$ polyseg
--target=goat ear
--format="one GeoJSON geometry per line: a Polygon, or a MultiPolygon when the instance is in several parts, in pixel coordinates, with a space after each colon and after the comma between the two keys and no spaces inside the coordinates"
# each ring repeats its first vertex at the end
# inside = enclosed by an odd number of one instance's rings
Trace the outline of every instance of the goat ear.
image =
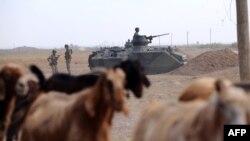
{"type": "Polygon", "coordinates": [[[5,98],[5,84],[3,79],[0,75],[0,100],[4,100],[5,98]]]}
{"type": "Polygon", "coordinates": [[[128,108],[125,106],[124,105],[122,111],[125,116],[128,116],[129,115],[128,108]]]}
{"type": "Polygon", "coordinates": [[[215,89],[218,93],[219,94],[224,94],[224,92],[226,89],[227,83],[226,85],[227,82],[221,79],[217,79],[219,80],[216,80],[215,85],[215,89]]]}
{"type": "Polygon", "coordinates": [[[226,87],[226,86],[223,80],[219,79],[215,81],[214,86],[214,90],[213,94],[209,97],[209,103],[216,106],[216,105],[219,106],[220,106],[221,101],[223,96],[225,95],[226,87]]]}
{"type": "Polygon", "coordinates": [[[105,75],[101,77],[102,80],[101,81],[102,83],[101,84],[103,88],[102,93],[104,93],[103,96],[104,100],[107,101],[108,101],[113,97],[114,93],[114,89],[113,84],[111,80],[108,80],[106,75],[105,75]]]}
{"type": "Polygon", "coordinates": [[[90,117],[94,117],[95,116],[94,105],[92,101],[91,100],[87,100],[85,103],[86,111],[87,113],[90,117]]]}
{"type": "MultiPolygon", "coordinates": [[[[27,95],[34,95],[36,91],[38,88],[36,87],[36,83],[34,81],[30,80],[28,80],[27,84],[28,88],[27,95]]],[[[38,84],[37,85],[38,87],[38,84]]]]}
{"type": "Polygon", "coordinates": [[[145,74],[143,77],[143,83],[147,88],[152,84],[150,82],[146,76],[145,74]]]}
{"type": "MultiPolygon", "coordinates": [[[[109,94],[114,95],[114,87],[113,83],[109,80],[107,80],[107,85],[108,93],[111,93],[109,94]]],[[[109,95],[109,97],[110,97],[110,96],[109,95]]]]}
{"type": "Polygon", "coordinates": [[[250,83],[244,83],[240,82],[238,83],[234,83],[233,86],[241,88],[246,92],[248,92],[246,93],[250,92],[250,83]]]}

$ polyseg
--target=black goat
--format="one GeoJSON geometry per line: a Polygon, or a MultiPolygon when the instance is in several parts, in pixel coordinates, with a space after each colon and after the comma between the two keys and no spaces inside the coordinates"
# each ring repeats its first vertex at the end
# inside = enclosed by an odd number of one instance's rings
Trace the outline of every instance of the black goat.
{"type": "Polygon", "coordinates": [[[150,86],[150,82],[146,76],[144,72],[144,68],[141,66],[140,62],[136,61],[137,60],[131,61],[133,60],[126,60],[128,61],[124,61],[119,64],[113,67],[118,68],[120,68],[125,72],[126,76],[126,84],[125,89],[128,89],[132,91],[136,97],[140,98],[142,96],[143,84],[145,87],[149,87],[150,86]]]}
{"type": "MultiPolygon", "coordinates": [[[[81,90],[88,87],[93,86],[98,79],[100,75],[97,71],[97,73],[92,73],[83,75],[75,76],[70,75],[61,73],[53,75],[47,81],[45,78],[42,72],[39,68],[34,65],[33,64],[30,68],[31,71],[38,77],[41,90],[46,92],[54,90],[54,91],[58,91],[63,92],[70,94],[81,90]]],[[[136,97],[140,98],[142,95],[143,85],[147,87],[151,86],[150,85],[150,82],[146,76],[143,68],[138,61],[127,60],[122,62],[114,67],[115,68],[120,68],[125,72],[126,76],[126,81],[125,88],[132,91],[136,97]]]]}
{"type": "Polygon", "coordinates": [[[60,73],[52,75],[49,79],[46,80],[43,73],[42,72],[39,68],[34,65],[33,64],[30,68],[31,71],[38,77],[39,81],[40,89],[45,92],[48,92],[53,90],[55,91],[64,92],[69,94],[77,92],[83,89],[88,87],[93,86],[99,77],[99,74],[88,74],[76,76],[74,76],[67,74],[60,73]]]}

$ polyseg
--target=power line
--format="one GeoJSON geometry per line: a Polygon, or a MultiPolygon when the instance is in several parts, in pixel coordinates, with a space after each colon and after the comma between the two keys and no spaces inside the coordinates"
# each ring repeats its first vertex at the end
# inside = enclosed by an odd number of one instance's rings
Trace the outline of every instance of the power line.
{"type": "Polygon", "coordinates": [[[236,22],[232,20],[232,0],[231,0],[228,9],[225,2],[225,0],[223,0],[223,4],[226,14],[224,18],[222,19],[224,23],[225,19],[227,19],[232,23],[235,25],[236,25],[236,22]]]}
{"type": "Polygon", "coordinates": [[[229,18],[228,12],[229,13],[226,6],[225,0],[223,0],[224,7],[226,14],[225,18],[226,17],[229,18]]]}

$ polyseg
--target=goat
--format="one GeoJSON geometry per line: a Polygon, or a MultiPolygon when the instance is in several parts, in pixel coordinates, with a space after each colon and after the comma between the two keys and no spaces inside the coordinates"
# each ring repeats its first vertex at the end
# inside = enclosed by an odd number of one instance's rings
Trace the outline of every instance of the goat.
{"type": "Polygon", "coordinates": [[[180,98],[179,96],[179,101],[192,101],[196,99],[202,100],[206,100],[209,99],[210,95],[214,92],[215,88],[215,85],[216,79],[211,77],[203,77],[205,78],[200,78],[195,80],[188,85],[181,94],[180,98]]]}
{"type": "Polygon", "coordinates": [[[246,93],[242,89],[228,85],[227,81],[220,80],[216,80],[215,84],[215,90],[206,102],[201,100],[190,102],[182,102],[162,104],[150,104],[151,107],[145,111],[139,123],[134,136],[133,141],[179,141],[177,140],[186,141],[219,141],[223,140],[223,130],[225,124],[247,124],[247,116],[249,109],[249,104],[246,93]]]}
{"type": "Polygon", "coordinates": [[[10,119],[12,115],[14,109],[15,103],[16,98],[15,85],[16,84],[18,79],[23,75],[23,72],[21,67],[15,64],[7,64],[1,69],[0,74],[0,141],[2,141],[4,138],[6,134],[6,132],[10,123],[10,119]]]}
{"type": "Polygon", "coordinates": [[[16,99],[14,111],[11,118],[11,122],[8,129],[7,133],[7,137],[6,141],[9,141],[16,140],[18,135],[19,130],[23,123],[30,106],[33,102],[38,96],[40,92],[39,91],[39,85],[36,79],[32,76],[28,74],[26,75],[24,75],[18,79],[15,89],[16,89],[16,99]]]}
{"type": "MultiPolygon", "coordinates": [[[[56,74],[52,76],[47,80],[45,78],[41,70],[34,65],[33,64],[30,68],[31,71],[38,77],[41,88],[42,91],[48,92],[53,90],[61,92],[64,92],[69,94],[74,93],[94,85],[100,76],[100,72],[92,73],[84,75],[77,76],[73,76],[66,74],[56,74]]],[[[150,86],[150,82],[146,76],[144,72],[143,68],[138,61],[127,60],[122,62],[114,67],[115,68],[120,68],[125,72],[126,76],[126,81],[125,88],[132,91],[136,97],[140,98],[142,96],[143,86],[148,87],[150,86]]]]}
{"type": "Polygon", "coordinates": [[[124,91],[125,75],[123,71],[119,69],[109,69],[102,74],[100,76],[94,86],[78,92],[74,94],[70,95],[63,93],[52,91],[48,93],[41,93],[39,97],[35,101],[32,105],[29,110],[23,126],[21,130],[20,139],[22,141],[54,141],[58,140],[63,141],[76,141],[80,140],[89,141],[109,141],[110,121],[112,120],[113,112],[123,112],[127,115],[127,110],[124,101],[124,91]]]}
{"type": "Polygon", "coordinates": [[[148,88],[150,86],[150,82],[146,76],[144,72],[144,68],[142,66],[139,61],[133,60],[126,60],[115,66],[113,67],[116,68],[120,68],[125,72],[126,76],[126,82],[125,88],[131,90],[137,98],[138,98],[142,97],[143,91],[143,85],[148,88]]]}
{"type": "MultiPolygon", "coordinates": [[[[210,98],[213,93],[214,90],[216,89],[215,86],[216,79],[215,78],[205,77],[206,78],[201,78],[194,81],[185,89],[184,90],[179,98],[179,101],[182,102],[189,102],[198,101],[202,101],[206,102],[210,98]]],[[[250,98],[250,94],[249,96],[250,88],[250,83],[246,82],[231,82],[227,80],[223,80],[225,81],[227,86],[234,87],[241,89],[247,94],[248,98],[249,100],[250,98]]],[[[247,124],[250,124],[250,109],[249,109],[247,117],[247,124]]]]}
{"type": "MultiPolygon", "coordinates": [[[[201,100],[205,101],[209,99],[215,89],[215,86],[216,78],[208,77],[203,77],[205,78],[201,78],[197,79],[187,86],[181,94],[179,98],[179,101],[185,102],[197,100],[201,100]]],[[[224,80],[228,86],[231,85],[231,86],[243,89],[245,92],[249,93],[250,91],[250,83],[242,82],[231,82],[228,80],[224,80]]]]}
{"type": "Polygon", "coordinates": [[[43,74],[39,68],[34,65],[33,64],[30,68],[33,73],[38,77],[39,81],[40,89],[45,92],[54,91],[64,92],[68,94],[74,93],[86,88],[93,86],[97,80],[100,74],[101,73],[93,74],[86,74],[78,76],[74,76],[67,74],[59,73],[52,75],[47,81],[45,78],[43,74]]]}

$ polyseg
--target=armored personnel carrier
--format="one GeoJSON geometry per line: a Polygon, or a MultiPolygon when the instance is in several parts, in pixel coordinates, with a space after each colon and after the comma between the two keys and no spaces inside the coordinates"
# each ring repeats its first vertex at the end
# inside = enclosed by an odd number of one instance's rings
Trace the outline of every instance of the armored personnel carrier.
{"type": "Polygon", "coordinates": [[[182,54],[177,52],[173,49],[170,47],[165,48],[161,47],[152,47],[147,45],[151,43],[152,39],[161,36],[167,35],[168,34],[164,34],[153,36],[151,36],[139,35],[139,28],[135,28],[135,34],[134,34],[132,42],[129,40],[125,43],[124,47],[120,47],[102,48],[100,50],[92,52],[89,56],[88,60],[90,69],[93,70],[96,68],[103,67],[111,67],[119,63],[124,60],[128,59],[137,60],[144,66],[146,75],[147,74],[156,74],[165,73],[173,70],[185,64],[187,60],[186,56],[182,54]]]}

